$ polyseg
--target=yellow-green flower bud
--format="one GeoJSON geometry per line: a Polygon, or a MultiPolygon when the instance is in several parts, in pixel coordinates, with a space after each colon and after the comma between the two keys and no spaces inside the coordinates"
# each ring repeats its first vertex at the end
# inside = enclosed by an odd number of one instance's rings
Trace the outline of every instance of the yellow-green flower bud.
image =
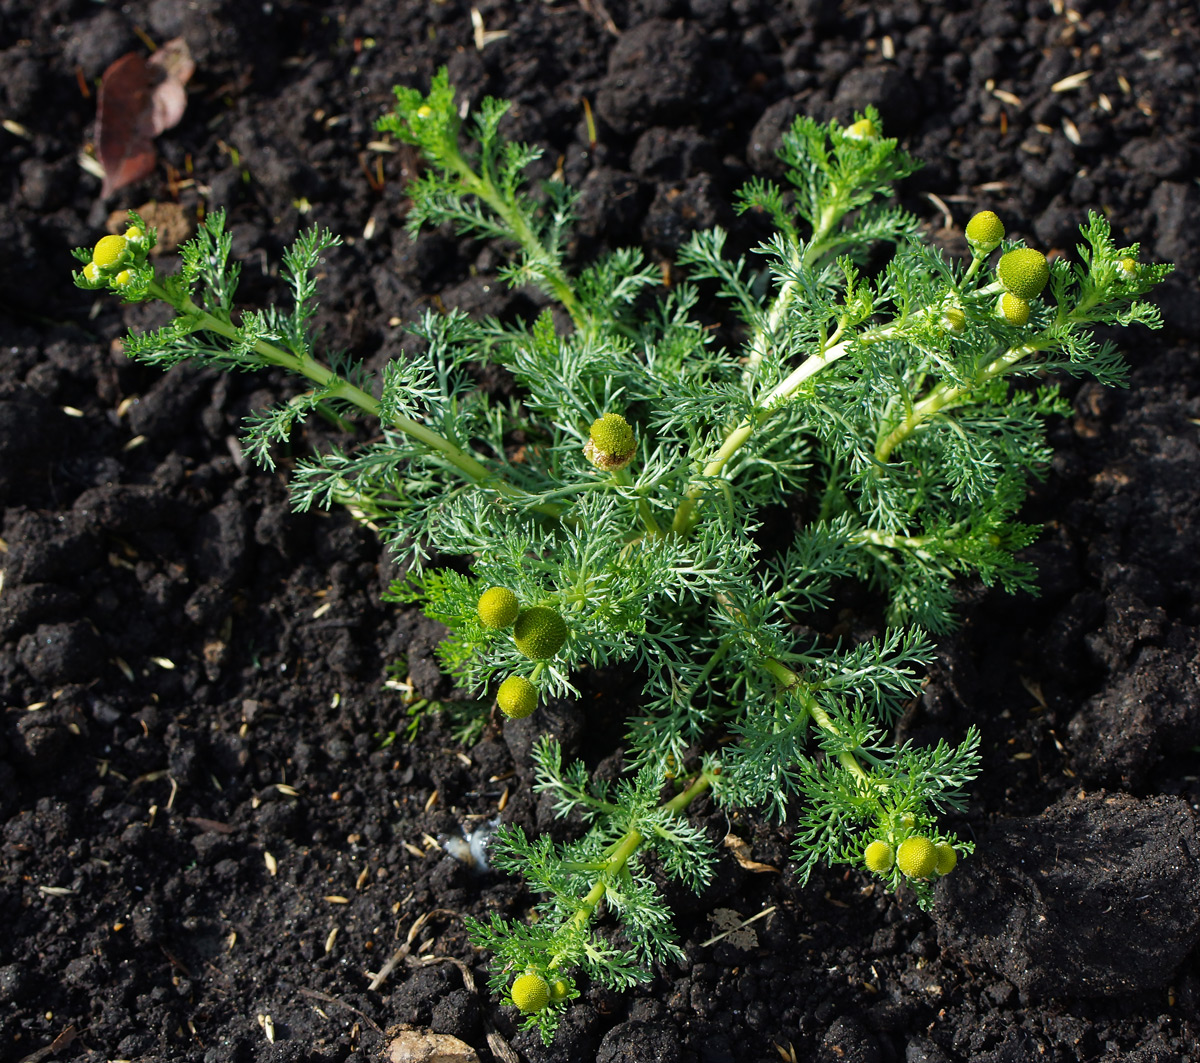
{"type": "Polygon", "coordinates": [[[144,235],[143,231],[137,226],[130,226],[126,231],[124,235],[126,240],[131,242],[141,240],[144,235]]]}
{"type": "Polygon", "coordinates": [[[922,836],[913,836],[904,840],[898,848],[896,858],[897,865],[902,873],[911,878],[924,878],[929,876],[937,869],[938,855],[935,845],[930,839],[922,836]]]}
{"type": "Polygon", "coordinates": [[[957,853],[953,846],[945,842],[941,842],[936,845],[937,860],[936,869],[939,875],[945,875],[953,871],[957,864],[957,853]]]}
{"type": "Polygon", "coordinates": [[[422,105],[417,109],[416,114],[417,117],[422,119],[430,117],[433,113],[432,108],[427,105],[422,105]]]}
{"type": "Polygon", "coordinates": [[[864,851],[864,863],[870,871],[881,874],[891,870],[895,861],[895,855],[892,846],[884,840],[878,839],[871,842],[864,851]]]}
{"type": "Polygon", "coordinates": [[[542,1010],[549,1003],[550,995],[549,987],[545,979],[534,973],[528,973],[519,977],[514,981],[511,992],[513,1002],[522,1013],[529,1014],[542,1010]]]}
{"type": "Polygon", "coordinates": [[[85,279],[90,282],[95,283],[101,279],[101,270],[94,261],[86,264],[83,268],[82,272],[85,279]]]}
{"type": "Polygon", "coordinates": [[[104,268],[115,264],[126,248],[127,242],[125,236],[115,235],[109,235],[100,239],[93,249],[93,262],[99,267],[104,268]]]}
{"type": "Polygon", "coordinates": [[[952,306],[945,309],[941,316],[941,324],[946,331],[956,334],[962,333],[966,326],[966,316],[961,307],[952,306]]]}
{"type": "Polygon", "coordinates": [[[124,287],[131,283],[134,276],[132,272],[127,269],[123,269],[114,277],[114,283],[120,287],[124,287]]]}
{"type": "Polygon", "coordinates": [[[973,251],[980,255],[988,254],[999,246],[1005,235],[1005,228],[999,217],[993,211],[982,211],[975,214],[969,221],[965,229],[966,238],[973,251]]]}
{"type": "Polygon", "coordinates": [[[997,311],[1010,326],[1021,327],[1028,323],[1031,311],[1029,303],[1024,299],[1006,291],[1001,296],[997,305],[997,311]]]}
{"type": "Polygon", "coordinates": [[[528,717],[536,710],[538,698],[537,689],[532,682],[521,676],[511,675],[502,682],[497,693],[497,703],[506,716],[513,719],[522,719],[528,717]]]}
{"type": "Polygon", "coordinates": [[[514,592],[505,587],[494,586],[490,588],[482,594],[477,604],[477,614],[484,625],[495,630],[503,629],[511,626],[519,613],[519,601],[514,592]]]}
{"type": "Polygon", "coordinates": [[[1129,257],[1125,257],[1120,260],[1117,265],[1117,272],[1121,279],[1126,280],[1132,279],[1136,274],[1138,264],[1135,258],[1129,257]]]}
{"type": "Polygon", "coordinates": [[[848,140],[863,141],[873,139],[878,136],[878,131],[873,122],[868,118],[862,118],[852,124],[844,130],[844,135],[848,140]]]}
{"type": "Polygon", "coordinates": [[[636,451],[636,437],[632,428],[621,414],[607,413],[593,422],[584,451],[586,457],[596,467],[606,471],[616,471],[628,465],[636,451]]]}
{"type": "Polygon", "coordinates": [[[534,606],[521,611],[515,620],[514,639],[520,652],[529,658],[536,660],[550,659],[556,655],[566,642],[568,633],[567,626],[560,614],[549,607],[534,606]]]}
{"type": "Polygon", "coordinates": [[[1019,248],[1008,252],[1001,257],[997,266],[997,274],[1002,285],[1008,292],[1025,300],[1030,300],[1041,294],[1049,278],[1049,268],[1046,258],[1041,252],[1031,248],[1019,248]]]}
{"type": "Polygon", "coordinates": [[[552,1001],[560,1001],[565,999],[568,995],[570,991],[570,987],[565,979],[557,979],[550,987],[550,997],[552,1001]]]}

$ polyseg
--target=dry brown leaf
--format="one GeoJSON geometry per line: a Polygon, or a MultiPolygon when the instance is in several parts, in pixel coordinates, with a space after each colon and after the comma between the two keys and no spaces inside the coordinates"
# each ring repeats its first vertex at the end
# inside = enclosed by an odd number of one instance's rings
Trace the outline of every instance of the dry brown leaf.
{"type": "Polygon", "coordinates": [[[722,843],[730,850],[741,867],[748,870],[761,873],[766,872],[778,873],[779,869],[773,866],[752,860],[750,846],[742,839],[732,834],[727,834],[722,843]]]}
{"type": "Polygon", "coordinates": [[[186,44],[181,37],[162,46],[149,60],[137,53],[129,53],[116,60],[103,73],[99,94],[97,120],[97,151],[105,176],[101,192],[103,197],[153,172],[156,157],[152,141],[155,136],[179,122],[186,108],[186,83],[195,69],[186,44]]]}

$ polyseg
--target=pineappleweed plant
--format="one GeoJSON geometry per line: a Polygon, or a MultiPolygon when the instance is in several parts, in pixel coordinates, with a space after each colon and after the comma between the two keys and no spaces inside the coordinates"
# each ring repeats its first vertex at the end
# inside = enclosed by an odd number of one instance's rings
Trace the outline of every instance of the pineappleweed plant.
{"type": "Polygon", "coordinates": [[[774,228],[750,260],[727,256],[723,230],[698,231],[677,254],[684,280],[665,287],[661,269],[630,248],[573,269],[565,257],[575,193],[555,179],[532,188],[526,173],[541,151],[500,135],[507,103],[486,98],[468,123],[442,70],[426,95],[404,87],[380,127],[421,150],[428,166],[410,188],[409,230],[445,225],[512,248],[503,280],[541,292],[545,308],[533,321],[472,320],[452,309],[412,323],[423,352],[391,361],[374,380],[350,354],[317,354],[315,270],[337,236],[312,229],[283,256],[291,306],[236,311],[237,267],[220,212],[181,251],[179,272],[160,276],[147,258],[155,237],[134,214],[129,229],[80,252],[79,285],[174,308],[169,325],[127,338],[128,357],[165,367],[190,359],[236,371],[280,366],[305,379],[309,389],[248,419],[244,447],[262,465],[273,468],[271,447],[314,410],[371,420],[375,441],[313,454],[297,463],[290,486],[296,509],[344,503],[378,530],[408,568],[389,593],[449,625],[440,659],[464,687],[495,690],[501,710],[516,718],[533,714],[542,699],[572,697],[574,672],[627,661],[646,681],[639,709],[627,722],[626,779],[596,782],[549,737],[534,745],[536,790],[552,794],[558,814],[580,813],[585,831],[566,846],[506,826],[493,844],[493,867],[521,873],[542,898],[535,921],[470,921],[474,942],[494,953],[492,988],[548,1041],[585,976],[616,988],[648,979],[648,965],[684,959],[650,861],[698,891],[714,873],[713,843],[683,812],[706,791],[720,807],[757,809],[791,825],[800,882],[820,863],[854,865],[930,905],[934,881],[973,848],[938,826],[939,814],[962,809],[979,761],[977,730],[926,749],[891,741],[890,726],[918,690],[934,636],[954,625],[954,579],[963,576],[1030,591],[1035,573],[1017,554],[1038,532],[1016,518],[1029,482],[1048,462],[1043,418],[1066,409],[1048,375],[1085,373],[1112,385],[1124,381],[1124,363],[1092,325],[1160,324],[1156,309],[1140,299],[1171,267],[1138,262],[1137,247],[1116,248],[1104,218],[1089,215],[1075,263],[1007,242],[1001,219],[985,210],[967,225],[970,261],[954,262],[924,241],[916,218],[888,202],[893,183],[917,168],[870,109],[849,126],[798,118],[782,140],[787,186],[755,178],[738,194],[736,210],[761,212],[774,228]],[[797,628],[849,579],[868,581],[888,604],[883,635],[833,643],[797,628]],[[787,548],[765,553],[754,536],[764,508],[787,501],[801,515],[787,548]],[[520,387],[520,399],[500,402],[474,388],[466,367],[484,358],[505,367],[520,387]],[[424,564],[433,550],[474,559],[469,575],[424,564]],[[721,305],[732,350],[717,344],[709,321],[721,305]],[[620,937],[596,931],[604,910],[620,925],[620,937]],[[882,247],[892,249],[887,265],[861,273],[882,247]]]}

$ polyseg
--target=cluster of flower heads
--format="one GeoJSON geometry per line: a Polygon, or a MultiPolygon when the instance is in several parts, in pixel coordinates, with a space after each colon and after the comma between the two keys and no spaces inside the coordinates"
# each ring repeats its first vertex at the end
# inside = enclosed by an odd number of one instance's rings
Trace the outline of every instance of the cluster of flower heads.
{"type": "MultiPolygon", "coordinates": [[[[997,277],[1003,289],[997,303],[997,312],[1010,326],[1021,327],[1028,323],[1031,313],[1030,302],[1042,293],[1051,275],[1045,255],[1033,248],[1018,248],[1007,252],[1001,256],[996,269],[997,277]]],[[[980,258],[989,254],[999,246],[1005,235],[1005,228],[999,217],[992,211],[983,211],[974,215],[967,224],[965,234],[973,254],[980,258]]]]}
{"type": "Polygon", "coordinates": [[[96,286],[110,281],[118,288],[125,288],[134,281],[133,264],[138,253],[145,250],[146,236],[142,229],[136,226],[129,226],[123,235],[111,234],[100,239],[93,249],[91,260],[84,265],[82,275],[89,284],[96,286]]]}
{"type": "MultiPolygon", "coordinates": [[[[477,603],[477,614],[482,624],[491,630],[500,631],[511,627],[516,648],[526,657],[538,663],[532,680],[521,675],[513,674],[504,679],[497,690],[497,704],[508,717],[518,719],[531,715],[537,709],[538,691],[535,682],[545,662],[555,657],[567,641],[568,627],[559,612],[547,605],[532,605],[523,608],[515,592],[506,587],[494,586],[483,592],[477,603]]],[[[583,451],[589,462],[603,472],[617,473],[631,462],[636,452],[637,440],[633,429],[621,414],[607,413],[593,422],[583,451]]]]}
{"type": "MultiPolygon", "coordinates": [[[[556,610],[544,605],[535,605],[522,608],[517,595],[509,588],[494,585],[483,593],[477,602],[477,614],[484,627],[498,631],[512,627],[514,643],[524,656],[539,663],[552,659],[565,645],[568,635],[567,623],[556,610]]],[[[538,697],[537,686],[526,677],[513,674],[502,682],[497,693],[497,701],[502,711],[511,718],[519,719],[529,716],[536,710],[538,697]]]]}
{"type": "Polygon", "coordinates": [[[530,971],[516,978],[511,989],[512,1002],[522,1013],[529,1014],[542,1010],[552,1001],[558,1001],[564,999],[570,991],[569,985],[564,979],[560,979],[551,984],[538,973],[530,971]]]}
{"type": "Polygon", "coordinates": [[[921,879],[949,874],[956,866],[958,858],[956,850],[947,842],[935,842],[921,835],[914,835],[902,840],[896,848],[886,840],[877,839],[868,844],[864,852],[864,862],[868,869],[877,874],[886,874],[896,867],[908,878],[921,879]]]}

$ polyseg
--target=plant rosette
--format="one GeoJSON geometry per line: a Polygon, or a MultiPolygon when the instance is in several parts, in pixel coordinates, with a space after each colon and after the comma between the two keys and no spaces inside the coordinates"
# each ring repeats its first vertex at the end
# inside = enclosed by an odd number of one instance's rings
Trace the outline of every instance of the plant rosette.
{"type": "Polygon", "coordinates": [[[549,1043],[574,992],[575,972],[613,990],[635,985],[654,964],[685,963],[661,877],[701,893],[716,871],[714,840],[685,814],[698,799],[791,821],[796,879],[803,886],[818,865],[857,864],[930,907],[935,881],[973,848],[938,829],[941,814],[963,811],[981,762],[979,729],[923,749],[890,736],[934,656],[932,638],[954,629],[957,578],[1029,593],[1036,576],[1024,550],[1039,532],[1021,518],[1029,483],[1049,462],[1046,419],[1070,410],[1049,379],[1065,372],[1119,385],[1126,366],[1096,328],[1162,322],[1144,295],[1171,270],[1116,244],[1104,216],[1088,215],[1077,261],[1014,246],[986,268],[1004,224],[987,210],[967,222],[970,261],[951,261],[892,198],[893,186],[918,168],[869,107],[848,127],[800,115],[782,135],[779,155],[789,188],[754,177],[735,198],[737,213],[753,211],[773,230],[748,258],[729,256],[722,228],[694,232],[673,264],[687,280],[664,287],[660,264],[629,248],[575,268],[568,254],[575,195],[562,181],[531,181],[540,148],[504,139],[506,102],[485,97],[470,115],[441,69],[425,93],[403,85],[379,129],[416,148],[425,162],[407,188],[409,228],[451,226],[514,249],[502,277],[555,305],[526,320],[476,322],[462,312],[428,313],[410,325],[416,342],[372,376],[351,354],[325,357],[313,326],[322,258],[340,239],[316,228],[301,233],[282,258],[287,304],[241,311],[234,300],[239,270],[223,213],[214,210],[180,251],[178,271],[160,277],[146,257],[155,235],[131,214],[129,231],[77,252],[79,286],[166,305],[175,315],[165,327],[125,338],[126,357],[166,369],[188,359],[221,370],[281,369],[304,382],[304,390],[250,414],[241,442],[246,456],[272,470],[275,450],[311,415],[365,421],[359,447],[316,449],[289,462],[294,507],[345,505],[392,544],[406,575],[387,590],[388,601],[415,602],[451,630],[436,652],[463,689],[496,691],[499,710],[514,718],[534,712],[539,698],[578,698],[572,671],[626,665],[646,681],[624,739],[627,773],[597,780],[547,735],[530,747],[535,791],[581,827],[565,844],[501,825],[488,852],[495,870],[523,875],[546,900],[530,923],[498,915],[466,922],[473,944],[492,953],[490,988],[549,1043]],[[799,633],[837,607],[838,588],[853,581],[874,587],[886,602],[882,632],[858,645],[814,643],[799,633]],[[784,549],[765,557],[759,537],[764,512],[804,513],[784,549]],[[474,383],[480,351],[515,380],[521,401],[497,400],[474,383]],[[473,559],[478,575],[430,562],[432,556],[473,559]],[[1013,383],[1034,373],[1047,382],[1034,390],[1013,383]],[[736,336],[737,350],[718,349],[715,335],[736,336]],[[603,910],[624,933],[594,925],[603,910]],[[717,295],[698,309],[703,284],[717,295]]]}

